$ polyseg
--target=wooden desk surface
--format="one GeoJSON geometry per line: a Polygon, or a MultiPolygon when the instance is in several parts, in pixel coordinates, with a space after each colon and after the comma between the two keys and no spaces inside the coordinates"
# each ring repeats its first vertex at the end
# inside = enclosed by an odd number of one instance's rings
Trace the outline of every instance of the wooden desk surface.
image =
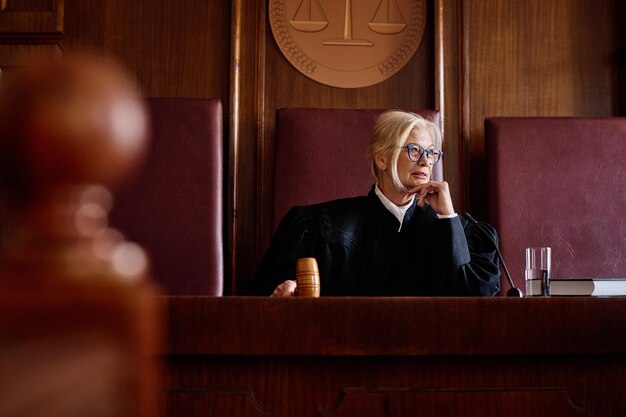
{"type": "Polygon", "coordinates": [[[167,301],[169,313],[169,354],[282,355],[449,355],[587,353],[626,353],[626,298],[586,298],[582,297],[542,298],[360,298],[348,297],[309,299],[299,298],[239,297],[168,297],[167,301]]]}
{"type": "Polygon", "coordinates": [[[626,298],[544,298],[522,299],[490,298],[350,298],[282,299],[263,297],[168,297],[169,325],[169,345],[166,353],[168,373],[167,416],[330,416],[334,417],[425,416],[465,416],[550,417],[559,416],[624,417],[626,413],[626,298]]]}

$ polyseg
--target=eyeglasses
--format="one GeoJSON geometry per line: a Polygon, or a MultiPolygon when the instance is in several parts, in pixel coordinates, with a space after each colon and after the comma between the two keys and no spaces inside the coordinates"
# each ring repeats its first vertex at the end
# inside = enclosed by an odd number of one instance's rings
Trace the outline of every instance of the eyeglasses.
{"type": "Polygon", "coordinates": [[[436,148],[432,149],[427,149],[420,146],[416,144],[411,144],[403,147],[407,149],[408,158],[413,162],[418,162],[426,155],[427,160],[433,165],[437,164],[440,160],[443,154],[442,150],[436,148]]]}

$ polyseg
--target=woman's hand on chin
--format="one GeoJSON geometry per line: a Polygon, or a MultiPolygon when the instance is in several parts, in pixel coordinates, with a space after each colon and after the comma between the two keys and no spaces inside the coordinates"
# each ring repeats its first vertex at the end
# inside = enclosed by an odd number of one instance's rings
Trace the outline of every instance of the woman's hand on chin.
{"type": "Polygon", "coordinates": [[[443,181],[431,181],[427,183],[418,185],[409,191],[417,196],[417,205],[422,208],[426,204],[430,205],[435,212],[440,215],[451,215],[455,213],[450,194],[448,182],[443,181]]]}

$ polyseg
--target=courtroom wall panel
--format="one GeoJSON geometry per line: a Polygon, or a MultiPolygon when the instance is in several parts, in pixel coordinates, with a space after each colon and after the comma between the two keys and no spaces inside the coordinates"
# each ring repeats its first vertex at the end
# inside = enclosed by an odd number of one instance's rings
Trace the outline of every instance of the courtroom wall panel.
{"type": "Polygon", "coordinates": [[[620,0],[566,0],[529,0],[521,3],[502,0],[427,0],[426,30],[416,54],[400,72],[375,86],[353,89],[329,87],[307,78],[291,66],[277,47],[270,30],[267,0],[189,0],[181,3],[173,0],[65,0],[64,36],[68,50],[88,47],[114,55],[138,78],[144,96],[220,98],[224,104],[226,166],[228,182],[225,186],[229,243],[225,293],[237,292],[238,283],[249,278],[270,238],[268,213],[272,194],[271,183],[275,112],[280,107],[436,108],[442,111],[446,144],[445,178],[449,181],[458,211],[469,209],[479,219],[485,210],[484,146],[483,119],[488,116],[608,116],[625,114],[626,90],[624,79],[626,36],[622,24],[625,7],[620,0]]]}
{"type": "Polygon", "coordinates": [[[485,178],[484,119],[489,116],[611,116],[616,114],[615,104],[617,100],[616,57],[617,50],[615,8],[619,1],[607,0],[590,2],[586,0],[532,0],[521,2],[494,0],[462,1],[463,25],[463,140],[465,163],[463,170],[469,178],[464,187],[466,203],[475,214],[485,213],[485,178]]]}
{"type": "Polygon", "coordinates": [[[137,0],[133,1],[119,0],[65,0],[65,27],[67,39],[71,49],[87,47],[113,55],[137,75],[143,95],[154,97],[174,97],[219,98],[227,105],[229,96],[230,21],[231,7],[229,0],[193,1],[180,2],[172,0],[137,0]]]}
{"type": "Polygon", "coordinates": [[[616,90],[617,93],[615,98],[616,102],[616,115],[621,116],[626,116],[626,26],[622,24],[626,19],[626,2],[616,0],[616,9],[614,17],[615,27],[616,25],[617,53],[616,51],[617,65],[616,81],[617,85],[616,90]]]}

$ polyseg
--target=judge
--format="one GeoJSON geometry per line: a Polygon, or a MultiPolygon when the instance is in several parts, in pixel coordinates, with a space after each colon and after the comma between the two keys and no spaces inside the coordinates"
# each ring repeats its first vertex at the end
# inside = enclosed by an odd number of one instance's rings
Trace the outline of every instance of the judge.
{"type": "MultiPolygon", "coordinates": [[[[295,288],[295,265],[298,258],[315,257],[319,266],[321,296],[493,296],[499,289],[500,270],[494,246],[476,226],[455,213],[447,183],[432,180],[432,167],[441,160],[441,133],[436,125],[416,114],[389,110],[377,118],[370,141],[368,153],[375,182],[367,196],[348,198],[307,206],[292,207],[281,221],[265,256],[251,281],[251,293],[261,295],[292,296],[295,288]]],[[[483,223],[484,227],[497,242],[496,232],[491,226],[483,223]]]]}

